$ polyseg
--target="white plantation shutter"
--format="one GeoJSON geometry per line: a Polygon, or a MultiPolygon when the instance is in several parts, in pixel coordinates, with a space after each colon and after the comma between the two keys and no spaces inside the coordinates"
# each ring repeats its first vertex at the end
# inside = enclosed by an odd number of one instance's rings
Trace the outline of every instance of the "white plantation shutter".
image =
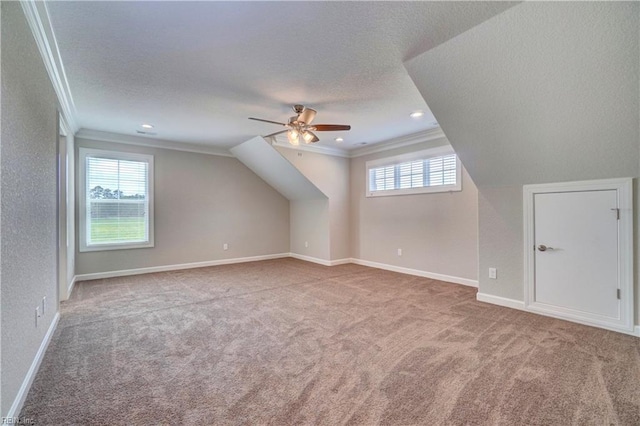
{"type": "Polygon", "coordinates": [[[424,161],[413,161],[411,162],[403,163],[397,166],[396,167],[399,174],[399,178],[397,187],[401,189],[415,188],[424,186],[424,161]]]}
{"type": "Polygon", "coordinates": [[[87,250],[144,247],[153,246],[152,229],[152,173],[153,157],[144,155],[120,153],[86,149],[81,148],[81,178],[83,178],[82,210],[83,226],[81,226],[81,248],[87,250]]]}
{"type": "Polygon", "coordinates": [[[459,163],[456,154],[434,155],[432,150],[423,152],[367,162],[368,191],[367,196],[382,195],[399,195],[413,193],[455,191],[461,191],[459,163]],[[401,161],[408,157],[408,161],[401,161]]]}
{"type": "Polygon", "coordinates": [[[451,185],[456,185],[456,156],[453,154],[451,155],[432,158],[425,160],[425,165],[427,169],[428,181],[424,186],[451,185]]]}
{"type": "Polygon", "coordinates": [[[371,180],[374,184],[376,188],[380,188],[381,190],[390,189],[394,189],[395,175],[395,170],[393,166],[387,167],[381,167],[370,171],[372,175],[371,180]]]}

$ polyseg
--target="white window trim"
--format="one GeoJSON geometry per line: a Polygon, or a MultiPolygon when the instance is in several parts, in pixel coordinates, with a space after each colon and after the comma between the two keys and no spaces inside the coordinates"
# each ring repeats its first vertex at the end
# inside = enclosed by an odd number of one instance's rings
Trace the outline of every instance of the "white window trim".
{"type": "Polygon", "coordinates": [[[154,159],[153,155],[104,150],[80,147],[79,150],[79,215],[79,251],[84,252],[114,250],[146,248],[154,247],[154,159]],[[148,241],[141,243],[103,244],[97,244],[87,245],[86,194],[86,156],[97,157],[101,157],[120,160],[143,161],[149,163],[148,172],[148,185],[147,192],[149,197],[148,204],[149,226],[148,241]]]}
{"type": "Polygon", "coordinates": [[[461,162],[456,154],[456,185],[443,185],[414,188],[400,189],[395,189],[376,191],[370,191],[370,169],[400,164],[416,160],[424,160],[435,157],[443,156],[456,153],[451,146],[443,146],[425,150],[367,161],[365,165],[366,182],[365,183],[365,193],[366,197],[394,196],[401,195],[449,192],[462,191],[461,170],[461,162]]]}

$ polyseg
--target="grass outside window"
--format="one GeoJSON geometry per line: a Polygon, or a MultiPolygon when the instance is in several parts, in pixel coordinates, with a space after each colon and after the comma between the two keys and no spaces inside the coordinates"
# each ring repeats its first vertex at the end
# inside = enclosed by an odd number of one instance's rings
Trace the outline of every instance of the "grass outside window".
{"type": "Polygon", "coordinates": [[[103,243],[116,243],[123,240],[132,242],[141,241],[146,241],[146,223],[144,217],[120,218],[114,218],[91,219],[91,241],[98,244],[103,243]]]}

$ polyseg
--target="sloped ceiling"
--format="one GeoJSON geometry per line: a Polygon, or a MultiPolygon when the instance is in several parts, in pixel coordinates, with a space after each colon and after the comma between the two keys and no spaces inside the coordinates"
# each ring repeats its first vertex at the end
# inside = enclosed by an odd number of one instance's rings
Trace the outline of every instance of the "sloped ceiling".
{"type": "Polygon", "coordinates": [[[512,6],[505,2],[92,2],[51,1],[47,5],[77,112],[79,127],[134,136],[142,123],[154,124],[154,138],[228,148],[257,135],[265,135],[279,130],[278,126],[246,120],[250,116],[285,122],[292,114],[291,105],[301,103],[318,110],[317,123],[352,124],[352,132],[321,133],[319,145],[336,146],[335,137],[342,136],[345,140],[339,147],[348,149],[426,130],[437,125],[426,103],[406,73],[403,61],[448,40],[512,6]],[[408,113],[420,109],[427,113],[421,120],[411,120],[408,113]]]}
{"type": "Polygon", "coordinates": [[[510,9],[461,35],[407,62],[407,69],[418,88],[430,105],[448,138],[478,188],[479,220],[479,293],[499,297],[499,301],[516,307],[523,298],[523,184],[541,183],[639,176],[640,140],[640,22],[640,4],[636,2],[526,2],[510,9]],[[488,279],[487,268],[498,268],[497,279],[488,279]]]}
{"type": "Polygon", "coordinates": [[[477,185],[506,185],[603,178],[637,176],[639,149],[639,40],[638,25],[640,4],[632,2],[591,2],[567,3],[527,2],[510,9],[463,34],[407,62],[407,69],[416,85],[431,107],[441,126],[477,185]]]}
{"type": "Polygon", "coordinates": [[[286,198],[293,201],[319,199],[328,199],[324,194],[292,164],[274,148],[264,138],[257,136],[232,148],[231,151],[234,156],[286,198]]]}

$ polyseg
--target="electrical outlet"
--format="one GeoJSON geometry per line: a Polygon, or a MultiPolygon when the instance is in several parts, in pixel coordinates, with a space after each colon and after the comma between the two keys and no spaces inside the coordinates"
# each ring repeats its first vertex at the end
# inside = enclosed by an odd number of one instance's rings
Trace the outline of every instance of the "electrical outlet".
{"type": "Polygon", "coordinates": [[[402,249],[400,248],[397,249],[397,254],[398,256],[402,256],[402,249]]]}
{"type": "Polygon", "coordinates": [[[307,247],[308,249],[309,245],[308,240],[307,242],[306,240],[304,244],[306,249],[307,247]]]}
{"type": "Polygon", "coordinates": [[[489,278],[492,279],[497,279],[497,269],[495,268],[489,268],[489,278]]]}
{"type": "Polygon", "coordinates": [[[36,329],[38,326],[39,318],[41,317],[40,308],[40,306],[37,306],[35,309],[35,323],[36,329]]]}
{"type": "Polygon", "coordinates": [[[228,250],[228,245],[229,244],[225,243],[223,245],[223,250],[228,250]]]}

